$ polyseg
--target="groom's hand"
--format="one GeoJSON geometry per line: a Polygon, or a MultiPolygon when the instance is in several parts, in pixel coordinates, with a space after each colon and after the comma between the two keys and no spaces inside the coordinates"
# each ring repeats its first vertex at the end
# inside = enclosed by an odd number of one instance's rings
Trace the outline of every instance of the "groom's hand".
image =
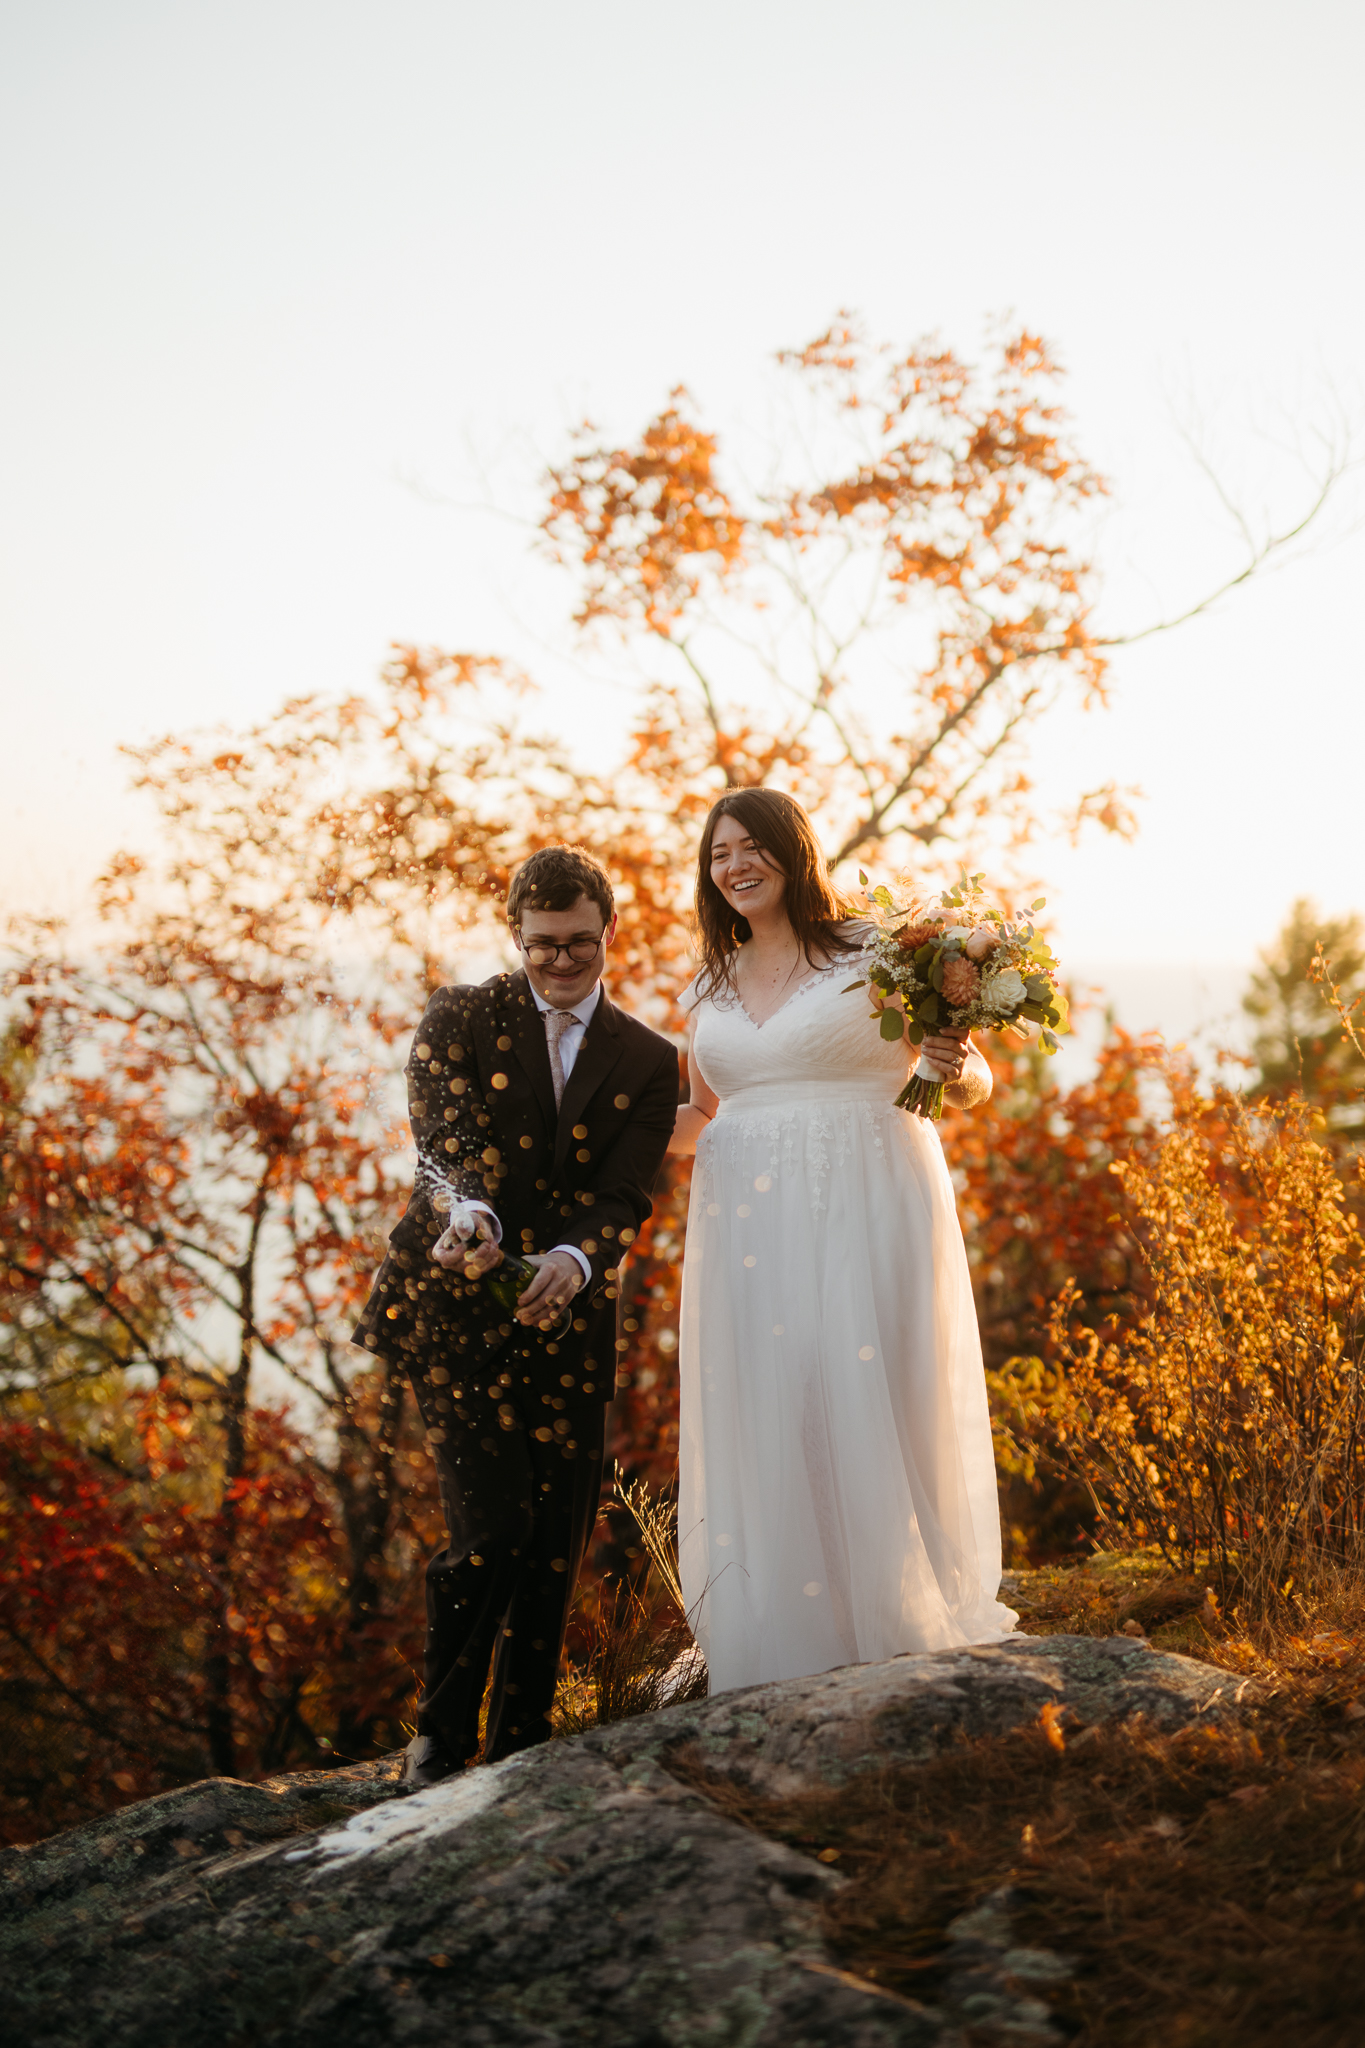
{"type": "Polygon", "coordinates": [[[532,1255],[530,1262],[537,1266],[537,1274],[518,1301],[517,1320],[524,1324],[546,1326],[556,1320],[583,1284],[582,1272],[576,1260],[561,1251],[544,1255],[532,1255]]]}
{"type": "Polygon", "coordinates": [[[503,1255],[486,1218],[480,1217],[475,1242],[434,1248],[432,1255],[434,1260],[445,1269],[462,1269],[465,1277],[472,1280],[479,1278],[501,1262],[503,1255]]]}

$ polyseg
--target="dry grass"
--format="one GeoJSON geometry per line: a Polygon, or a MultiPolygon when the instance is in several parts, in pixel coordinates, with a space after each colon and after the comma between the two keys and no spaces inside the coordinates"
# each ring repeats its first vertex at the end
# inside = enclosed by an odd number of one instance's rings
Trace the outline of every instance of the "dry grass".
{"type": "Polygon", "coordinates": [[[1080,1565],[1043,1567],[1006,1573],[1000,1596],[1018,1612],[1020,1631],[1034,1635],[1061,1633],[1106,1636],[1119,1632],[1144,1635],[1158,1649],[1208,1658],[1212,1644],[1227,1632],[1221,1602],[1206,1573],[1175,1573],[1155,1548],[1113,1553],[1097,1552],[1080,1565]]]}
{"type": "Polygon", "coordinates": [[[557,1688],[553,1732],[563,1735],[657,1711],[663,1706],[706,1696],[707,1674],[688,1627],[668,1604],[653,1604],[631,1586],[622,1583],[601,1598],[590,1624],[591,1646],[583,1662],[569,1662],[557,1688]]]}
{"type": "Polygon", "coordinates": [[[568,1660],[556,1692],[553,1728],[559,1736],[653,1712],[665,1706],[707,1696],[707,1670],[684,1614],[677,1559],[676,1505],[669,1497],[655,1498],[638,1482],[626,1485],[617,1471],[610,1501],[631,1515],[638,1529],[647,1562],[639,1583],[597,1588],[591,1609],[580,1603],[579,1632],[588,1636],[587,1656],[568,1660]]]}
{"type": "MultiPolygon", "coordinates": [[[[710,1773],[702,1757],[674,1754],[671,1767],[735,1818],[836,1865],[848,1880],[826,1909],[826,1937],[846,1969],[885,1988],[932,2004],[945,1982],[947,1923],[1004,1884],[1017,1890],[1016,1938],[1075,1959],[1073,1982],[1050,2002],[1084,2048],[1354,2048],[1362,2037],[1365,1930],[1365,1587],[1342,1580],[1320,1586],[1315,1611],[1284,1604],[1279,1632],[1228,1630],[1207,1605],[1200,1582],[1175,1580],[1157,1555],[1097,1557],[1079,1569],[1019,1574],[1012,1595],[1030,1632],[1110,1633],[1123,1616],[1161,1646],[1193,1651],[1247,1678],[1242,1726],[1160,1735],[1140,1724],[1086,1729],[1073,1719],[958,1745],[927,1765],[892,1769],[788,1801],[762,1801],[710,1773]]],[[[968,2026],[963,2040],[985,2044],[997,2036],[968,2026]]]]}
{"type": "Polygon", "coordinates": [[[836,1862],[848,1880],[826,1909],[826,1936],[844,1966],[861,1977],[931,2004],[946,1969],[945,1928],[953,1918],[1004,1884],[1021,1892],[1016,1937],[1076,1960],[1076,1974],[1053,2008],[1096,2048],[1143,2048],[1168,2043],[1246,2048],[1335,2048],[1360,2041],[1360,1970],[1365,1931],[1365,1743],[1352,1731],[1330,1759],[1290,1755],[1255,1735],[1211,1730],[1163,1738],[1129,1728],[1077,1732],[1060,1750],[1042,1726],[958,1746],[927,1766],[887,1771],[791,1801],[764,1803],[710,1777],[698,1760],[675,1759],[675,1769],[731,1814],[763,1832],[836,1862]]]}

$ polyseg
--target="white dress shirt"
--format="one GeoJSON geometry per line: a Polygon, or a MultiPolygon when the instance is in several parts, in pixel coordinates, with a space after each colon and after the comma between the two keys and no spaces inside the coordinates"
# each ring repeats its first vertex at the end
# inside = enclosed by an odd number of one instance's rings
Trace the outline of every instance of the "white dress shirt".
{"type": "MultiPolygon", "coordinates": [[[[559,1041],[560,1062],[566,1085],[601,995],[600,980],[581,1001],[570,1008],[575,1022],[566,1027],[559,1041]]],[[[577,1247],[570,1245],[557,1245],[551,1250],[566,1253],[574,1259],[581,1268],[585,1286],[591,1282],[591,1266],[585,1254],[577,1247]]],[[[531,986],[531,993],[542,1018],[554,1007],[531,986]]]]}
{"type": "MultiPolygon", "coordinates": [[[[571,1008],[569,1013],[575,1021],[565,1028],[559,1042],[559,1050],[562,1070],[566,1084],[571,1073],[588,1027],[601,996],[601,984],[599,980],[593,987],[587,996],[571,1008]]],[[[554,1007],[532,987],[531,992],[537,1008],[543,1018],[554,1007]]]]}

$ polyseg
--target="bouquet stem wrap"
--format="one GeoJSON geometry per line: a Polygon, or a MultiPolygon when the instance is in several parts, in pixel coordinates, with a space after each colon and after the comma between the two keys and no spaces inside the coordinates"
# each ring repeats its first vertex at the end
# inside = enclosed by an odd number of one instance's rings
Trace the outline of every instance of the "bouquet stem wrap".
{"type": "Polygon", "coordinates": [[[921,1055],[917,1060],[907,1085],[897,1097],[895,1106],[932,1121],[938,1122],[942,1115],[944,1084],[936,1069],[921,1055]]]}

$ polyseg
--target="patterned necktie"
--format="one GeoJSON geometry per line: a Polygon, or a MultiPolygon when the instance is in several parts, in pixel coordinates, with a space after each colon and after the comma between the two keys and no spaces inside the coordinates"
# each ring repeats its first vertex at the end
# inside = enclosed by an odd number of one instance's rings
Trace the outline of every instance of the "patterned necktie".
{"type": "Polygon", "coordinates": [[[548,1052],[555,1098],[556,1110],[561,1106],[565,1083],[565,1076],[561,1054],[561,1041],[565,1032],[578,1022],[572,1011],[552,1008],[545,1013],[545,1022],[548,1052]]]}

